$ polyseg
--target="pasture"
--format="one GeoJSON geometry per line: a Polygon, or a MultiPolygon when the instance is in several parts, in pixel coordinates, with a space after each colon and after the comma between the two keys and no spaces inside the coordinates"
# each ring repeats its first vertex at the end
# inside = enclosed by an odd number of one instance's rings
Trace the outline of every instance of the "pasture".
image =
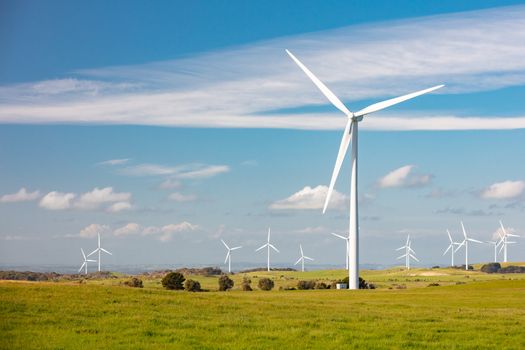
{"type": "Polygon", "coordinates": [[[339,349],[345,347],[357,349],[516,349],[525,348],[525,276],[521,274],[498,275],[449,269],[417,269],[409,271],[392,269],[381,271],[363,271],[363,278],[377,285],[379,289],[351,291],[325,290],[287,291],[278,288],[296,285],[298,280],[314,279],[327,281],[343,277],[346,271],[279,272],[255,272],[247,274],[256,290],[256,280],[261,277],[272,277],[277,287],[271,292],[260,291],[244,292],[237,289],[244,274],[233,275],[236,285],[232,291],[224,292],[213,291],[217,286],[217,277],[188,276],[199,281],[209,292],[196,293],[163,290],[158,279],[143,280],[145,287],[141,289],[122,286],[122,279],[98,280],[83,282],[0,282],[0,348],[5,349],[165,348],[176,349],[232,349],[303,348],[339,349]],[[432,282],[440,286],[427,287],[432,282]]]}

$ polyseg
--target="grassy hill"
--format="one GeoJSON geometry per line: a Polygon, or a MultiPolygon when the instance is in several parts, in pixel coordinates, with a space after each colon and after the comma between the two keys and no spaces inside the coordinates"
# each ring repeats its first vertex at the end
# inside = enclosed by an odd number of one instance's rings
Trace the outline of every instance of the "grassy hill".
{"type": "MultiPolygon", "coordinates": [[[[121,278],[79,282],[0,282],[0,349],[7,349],[163,348],[178,349],[230,349],[307,348],[339,349],[345,347],[357,349],[495,349],[525,349],[523,326],[525,319],[525,274],[501,275],[451,269],[391,269],[382,271],[363,271],[363,277],[381,288],[374,290],[346,291],[329,290],[279,291],[279,287],[296,285],[297,281],[311,279],[331,281],[346,276],[345,270],[300,272],[255,272],[247,274],[253,282],[262,277],[272,277],[276,283],[276,290],[245,292],[240,291],[195,293],[162,290],[159,279],[144,280],[146,286],[142,289],[123,287],[121,278]],[[427,287],[429,283],[439,283],[439,287],[427,287]],[[396,289],[404,283],[407,289],[396,289]]],[[[204,288],[216,289],[217,277],[189,276],[202,282],[204,288]]],[[[235,274],[236,288],[244,274],[235,274]]]]}

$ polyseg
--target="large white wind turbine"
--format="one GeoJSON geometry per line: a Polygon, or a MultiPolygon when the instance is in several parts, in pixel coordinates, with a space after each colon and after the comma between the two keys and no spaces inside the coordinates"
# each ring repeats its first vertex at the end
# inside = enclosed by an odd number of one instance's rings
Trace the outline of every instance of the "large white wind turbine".
{"type": "Polygon", "coordinates": [[[364,116],[381,110],[391,106],[443,87],[445,85],[440,85],[430,88],[380,102],[371,105],[354,113],[347,109],[345,105],[305,66],[289,51],[285,50],[288,54],[333,105],[347,116],[348,120],[345,127],[327,195],[323,210],[323,214],[325,212],[331,196],[337,177],[350,142],[352,142],[351,161],[351,175],[350,208],[349,235],[350,239],[349,262],[349,289],[359,289],[359,268],[358,264],[359,260],[358,251],[359,226],[358,219],[358,195],[357,191],[358,187],[358,168],[357,164],[358,154],[357,150],[358,142],[358,123],[362,120],[364,116]]]}
{"type": "Polygon", "coordinates": [[[231,248],[221,239],[221,241],[226,248],[227,250],[227,254],[224,263],[228,262],[228,272],[231,273],[231,252],[238,249],[242,248],[242,246],[239,246],[231,248]]]}
{"type": "Polygon", "coordinates": [[[270,248],[271,248],[277,252],[279,253],[279,250],[274,246],[270,243],[270,237],[271,231],[269,227],[267,239],[267,243],[255,250],[256,252],[266,247],[267,247],[267,271],[270,271],[270,248]]]}
{"type": "Polygon", "coordinates": [[[517,242],[511,242],[506,239],[509,237],[520,237],[519,235],[507,233],[507,232],[501,220],[500,221],[499,220],[500,224],[503,234],[501,237],[502,242],[502,246],[500,249],[500,253],[502,249],[504,253],[504,262],[507,262],[507,245],[510,244],[514,244],[517,242]]]}
{"type": "Polygon", "coordinates": [[[408,271],[410,268],[410,260],[411,258],[419,262],[419,261],[415,255],[415,251],[411,248],[411,242],[409,234],[405,245],[401,247],[396,249],[396,251],[402,250],[404,249],[406,254],[402,254],[404,255],[398,257],[397,259],[405,258],[405,266],[408,271]]]}
{"type": "Polygon", "coordinates": [[[451,252],[451,266],[454,266],[454,260],[455,250],[454,246],[461,244],[458,242],[454,242],[448,229],[447,228],[447,232],[449,239],[450,243],[446,250],[444,251],[443,256],[450,250],[451,252]]]}
{"type": "Polygon", "coordinates": [[[461,220],[461,225],[464,236],[464,240],[460,243],[456,249],[456,253],[464,244],[465,248],[465,268],[468,272],[468,244],[469,242],[482,243],[481,241],[470,238],[467,237],[467,234],[463,223],[461,220]]]}
{"type": "Polygon", "coordinates": [[[294,265],[297,265],[300,261],[302,264],[302,272],[304,272],[304,267],[305,259],[308,260],[312,261],[315,259],[305,256],[302,247],[301,243],[300,245],[300,250],[301,256],[294,265]]]}
{"type": "Polygon", "coordinates": [[[487,244],[489,244],[493,245],[494,249],[494,262],[498,262],[497,253],[498,255],[498,248],[503,242],[503,238],[502,240],[501,236],[499,240],[491,241],[486,241],[487,244]]]}
{"type": "Polygon", "coordinates": [[[346,246],[346,255],[345,253],[346,268],[348,271],[349,267],[349,245],[350,237],[345,237],[335,233],[330,233],[333,235],[341,239],[345,240],[346,246]]]}
{"type": "Polygon", "coordinates": [[[83,263],[78,271],[80,273],[84,267],[85,269],[85,274],[87,275],[88,272],[87,269],[88,262],[96,262],[96,260],[92,260],[88,259],[87,258],[82,248],[81,247],[81,251],[83,258],[83,263]]]}
{"type": "Polygon", "coordinates": [[[100,273],[101,269],[101,252],[108,253],[106,254],[112,255],[112,253],[108,251],[101,247],[101,244],[100,233],[98,233],[98,246],[94,251],[87,255],[87,257],[88,257],[92,255],[97,252],[98,252],[98,270],[100,273]]]}

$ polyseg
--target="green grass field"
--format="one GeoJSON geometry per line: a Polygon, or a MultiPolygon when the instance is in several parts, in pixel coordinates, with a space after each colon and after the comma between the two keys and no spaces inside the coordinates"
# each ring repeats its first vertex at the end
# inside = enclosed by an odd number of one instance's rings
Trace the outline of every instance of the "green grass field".
{"type": "MultiPolygon", "coordinates": [[[[266,349],[270,348],[379,349],[525,349],[525,278],[523,274],[503,275],[445,269],[416,269],[409,272],[398,269],[381,271],[363,271],[363,278],[379,286],[377,290],[341,291],[334,290],[278,291],[279,287],[295,285],[301,279],[333,280],[344,276],[346,271],[278,272],[258,272],[249,274],[255,287],[257,278],[269,276],[276,281],[276,290],[245,292],[240,291],[195,293],[162,290],[159,280],[145,280],[145,288],[139,289],[121,286],[122,279],[79,282],[0,282],[0,348],[5,349],[167,348],[172,349],[266,349]],[[437,287],[427,287],[430,282],[441,284],[437,287]],[[404,285],[407,289],[396,289],[397,285],[404,285]]],[[[203,288],[217,289],[217,277],[190,276],[201,281],[203,288]]],[[[237,286],[244,275],[234,275],[237,286]]]]}

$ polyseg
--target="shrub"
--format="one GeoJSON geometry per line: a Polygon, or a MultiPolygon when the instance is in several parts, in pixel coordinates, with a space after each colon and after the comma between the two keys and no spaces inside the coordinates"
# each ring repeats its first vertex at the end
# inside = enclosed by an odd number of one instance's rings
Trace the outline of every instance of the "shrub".
{"type": "Polygon", "coordinates": [[[177,272],[170,272],[164,276],[161,282],[164,288],[172,290],[180,290],[184,289],[183,284],[185,280],[184,276],[181,273],[177,272]]]}
{"type": "Polygon", "coordinates": [[[499,270],[498,272],[501,273],[525,273],[525,266],[515,266],[511,265],[511,266],[504,267],[499,270]]]}
{"type": "Polygon", "coordinates": [[[273,289],[274,285],[274,283],[272,279],[266,278],[261,278],[258,282],[258,287],[262,290],[269,291],[273,289]]]}
{"type": "Polygon", "coordinates": [[[243,291],[252,291],[251,282],[251,281],[248,277],[244,277],[242,283],[241,287],[243,291]]]}
{"type": "Polygon", "coordinates": [[[139,288],[143,288],[143,282],[141,279],[134,277],[131,278],[131,279],[124,282],[124,285],[131,287],[139,288]]]}
{"type": "Polygon", "coordinates": [[[301,290],[305,290],[314,289],[315,285],[315,281],[298,281],[297,285],[297,289],[301,290]]]}
{"type": "Polygon", "coordinates": [[[326,283],[322,282],[317,282],[315,285],[315,289],[328,289],[329,287],[326,283]]]}
{"type": "Polygon", "coordinates": [[[433,287],[440,286],[440,284],[438,283],[431,283],[427,285],[429,286],[427,287],[433,287]]]}
{"type": "Polygon", "coordinates": [[[225,275],[221,275],[218,281],[219,285],[219,291],[226,291],[230,289],[234,286],[234,281],[227,276],[225,275]]]}
{"type": "Polygon", "coordinates": [[[197,292],[201,291],[201,286],[199,282],[194,280],[189,279],[187,280],[186,280],[184,284],[184,288],[186,291],[193,292],[197,292]]]}
{"type": "MultiPolygon", "coordinates": [[[[363,278],[359,277],[359,289],[375,289],[375,286],[373,285],[369,285],[363,278]]],[[[338,283],[346,283],[348,287],[349,283],[349,279],[348,276],[344,278],[338,283]]]]}

